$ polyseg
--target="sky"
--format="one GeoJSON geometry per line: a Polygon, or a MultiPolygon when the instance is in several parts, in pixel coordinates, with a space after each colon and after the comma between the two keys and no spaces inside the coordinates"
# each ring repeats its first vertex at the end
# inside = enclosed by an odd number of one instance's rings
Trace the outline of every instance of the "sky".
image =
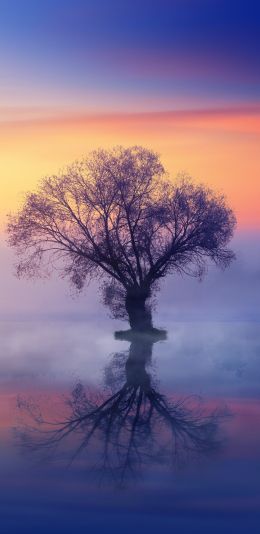
{"type": "MultiPolygon", "coordinates": [[[[0,209],[1,265],[4,270],[1,314],[4,306],[10,307],[9,291],[16,291],[12,271],[13,258],[6,249],[5,234],[6,214],[15,211],[22,202],[24,192],[35,189],[42,176],[55,173],[93,149],[121,144],[126,146],[139,144],[157,151],[173,180],[179,171],[186,171],[198,182],[203,182],[225,195],[237,218],[237,240],[235,245],[239,260],[243,261],[243,250],[252,250],[250,269],[244,272],[242,286],[236,274],[237,286],[246,287],[246,277],[253,271],[251,294],[258,281],[260,212],[259,208],[260,186],[260,71],[259,64],[260,42],[259,34],[260,4],[251,0],[138,0],[47,0],[40,2],[29,0],[0,0],[0,209]]],[[[30,298],[35,301],[33,288],[30,298]]],[[[26,303],[31,311],[29,296],[26,303]]],[[[21,285],[21,296],[26,287],[21,285]]]]}
{"type": "Polygon", "coordinates": [[[260,46],[258,33],[260,9],[258,2],[239,0],[124,0],[46,0],[42,3],[31,0],[1,0],[0,40],[1,44],[1,66],[4,72],[1,96],[4,106],[59,106],[84,107],[91,111],[132,110],[154,110],[188,108],[243,103],[247,105],[258,101],[260,75],[258,62],[260,46]]]}
{"type": "Polygon", "coordinates": [[[224,192],[237,215],[240,227],[260,227],[258,203],[260,192],[258,147],[259,143],[260,117],[259,21],[260,9],[258,2],[222,0],[124,0],[47,0],[40,2],[29,0],[0,0],[0,63],[1,73],[0,96],[0,224],[3,233],[6,213],[15,209],[21,201],[21,193],[34,187],[43,175],[53,173],[97,146],[140,144],[158,151],[165,165],[173,177],[181,170],[189,172],[194,178],[224,192]]]}

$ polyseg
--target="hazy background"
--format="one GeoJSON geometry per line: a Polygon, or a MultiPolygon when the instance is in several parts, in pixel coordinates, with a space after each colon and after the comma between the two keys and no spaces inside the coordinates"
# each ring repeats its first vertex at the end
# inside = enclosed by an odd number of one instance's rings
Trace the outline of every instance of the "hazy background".
{"type": "MultiPolygon", "coordinates": [[[[229,269],[222,271],[211,265],[202,283],[187,276],[171,275],[162,282],[161,290],[158,294],[158,304],[155,313],[155,322],[162,326],[170,320],[177,321],[195,320],[254,321],[259,321],[260,317],[260,244],[257,232],[244,231],[237,233],[231,245],[238,256],[229,269]]],[[[0,285],[1,300],[0,305],[0,315],[1,319],[14,317],[19,318],[36,318],[61,317],[86,319],[96,317],[98,321],[108,316],[109,310],[102,305],[97,285],[92,283],[79,295],[67,284],[66,280],[59,279],[56,272],[50,280],[18,280],[15,276],[15,257],[2,238],[0,249],[1,274],[0,285]]],[[[111,330],[116,322],[111,320],[111,330]]]]}

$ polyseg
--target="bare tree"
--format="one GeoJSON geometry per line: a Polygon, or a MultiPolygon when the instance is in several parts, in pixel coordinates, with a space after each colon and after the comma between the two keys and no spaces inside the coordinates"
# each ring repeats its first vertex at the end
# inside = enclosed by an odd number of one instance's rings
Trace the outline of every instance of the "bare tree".
{"type": "Polygon", "coordinates": [[[17,274],[30,277],[50,273],[52,267],[59,268],[62,276],[68,276],[71,282],[80,290],[88,279],[99,277],[105,289],[105,301],[112,303],[114,297],[120,294],[133,329],[142,330],[152,329],[152,318],[147,302],[160,279],[171,273],[183,273],[200,277],[206,271],[208,259],[223,268],[229,265],[235,254],[226,247],[233,234],[235,218],[224,198],[202,185],[193,184],[189,176],[180,175],[175,183],[168,179],[156,153],[141,147],[117,147],[109,151],[97,150],[81,161],[76,162],[58,175],[44,178],[36,192],[27,194],[22,209],[16,214],[10,216],[8,225],[9,243],[18,253],[17,274]]]}

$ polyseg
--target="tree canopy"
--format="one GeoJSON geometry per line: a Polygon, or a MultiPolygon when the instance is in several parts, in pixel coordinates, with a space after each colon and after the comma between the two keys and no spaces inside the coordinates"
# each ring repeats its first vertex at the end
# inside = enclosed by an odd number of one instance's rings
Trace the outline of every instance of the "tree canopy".
{"type": "Polygon", "coordinates": [[[138,146],[126,148],[120,146],[110,150],[98,149],[81,160],[74,163],[59,174],[43,178],[37,190],[26,195],[23,206],[16,214],[10,215],[8,224],[9,244],[15,248],[18,256],[17,275],[31,277],[50,273],[52,267],[58,268],[62,276],[68,277],[78,289],[82,289],[86,281],[94,277],[109,279],[126,293],[141,290],[148,293],[160,279],[170,273],[176,272],[201,277],[205,271],[209,260],[223,268],[227,267],[235,255],[227,246],[233,234],[235,219],[233,212],[227,205],[223,196],[215,193],[207,187],[193,182],[189,176],[182,174],[174,181],[168,177],[157,153],[138,146]]]}

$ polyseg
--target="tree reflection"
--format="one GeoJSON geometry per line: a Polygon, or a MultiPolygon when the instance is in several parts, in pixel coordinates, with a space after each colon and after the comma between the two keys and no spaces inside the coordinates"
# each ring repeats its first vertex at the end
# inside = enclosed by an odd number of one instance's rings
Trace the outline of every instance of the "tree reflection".
{"type": "Polygon", "coordinates": [[[128,332],[118,334],[118,338],[131,340],[129,352],[114,354],[109,365],[105,368],[105,384],[110,394],[97,394],[87,390],[79,382],[74,388],[70,396],[64,403],[67,415],[56,421],[44,418],[40,404],[30,399],[18,399],[18,408],[30,419],[18,429],[19,441],[31,451],[50,453],[60,450],[61,443],[67,442],[71,462],[84,453],[88,458],[88,465],[94,459],[95,468],[102,477],[107,476],[114,478],[117,483],[122,484],[130,477],[136,477],[147,464],[172,464],[203,454],[211,453],[220,447],[219,426],[220,418],[227,416],[227,410],[215,410],[209,413],[204,410],[200,401],[194,397],[175,400],[159,392],[151,373],[152,353],[154,343],[164,338],[166,333],[157,331],[155,335],[128,332]]]}

